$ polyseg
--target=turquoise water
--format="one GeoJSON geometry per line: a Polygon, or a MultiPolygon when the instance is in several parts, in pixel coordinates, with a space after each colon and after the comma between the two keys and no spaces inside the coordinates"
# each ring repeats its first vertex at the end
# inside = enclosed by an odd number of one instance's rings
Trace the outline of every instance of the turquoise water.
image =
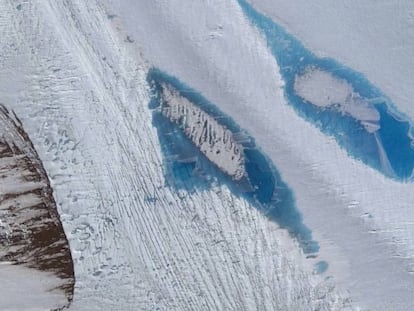
{"type": "Polygon", "coordinates": [[[256,208],[269,218],[288,230],[299,242],[305,253],[316,253],[319,249],[317,242],[313,241],[311,231],[303,224],[301,215],[296,207],[293,193],[282,179],[279,173],[269,160],[256,145],[254,139],[245,132],[228,116],[223,113],[214,105],[208,101],[198,92],[192,89],[177,79],[157,69],[153,69],[149,71],[147,79],[152,88],[152,99],[149,106],[153,111],[153,125],[156,127],[164,158],[165,170],[165,175],[168,186],[192,192],[208,189],[214,184],[226,184],[235,195],[245,198],[256,208]],[[246,176],[239,181],[234,180],[223,172],[202,153],[184,133],[180,127],[163,115],[160,108],[162,88],[161,83],[167,84],[178,92],[180,96],[184,97],[210,115],[214,117],[217,122],[228,129],[234,134],[242,134],[239,143],[244,147],[244,152],[246,176]]]}
{"type": "Polygon", "coordinates": [[[272,20],[256,10],[245,0],[238,1],[246,16],[261,32],[267,41],[268,46],[278,63],[282,77],[285,82],[285,96],[287,100],[302,117],[316,125],[322,132],[335,138],[340,146],[346,150],[348,155],[360,160],[388,177],[402,181],[413,180],[414,156],[413,140],[409,137],[412,133],[412,124],[408,117],[399,112],[385,94],[366,79],[364,75],[349,68],[330,58],[319,58],[303,46],[303,44],[272,20]],[[340,111],[335,107],[319,107],[311,104],[296,94],[294,87],[295,77],[303,75],[309,67],[326,72],[336,78],[347,82],[359,96],[363,100],[379,113],[380,119],[379,123],[380,129],[374,133],[368,132],[360,121],[340,111]],[[388,168],[381,159],[380,149],[381,145],[385,152],[392,169],[388,168]]]}
{"type": "Polygon", "coordinates": [[[325,272],[327,271],[325,270],[327,270],[329,266],[327,262],[325,261],[320,261],[315,264],[315,271],[317,274],[321,274],[325,272]]]}

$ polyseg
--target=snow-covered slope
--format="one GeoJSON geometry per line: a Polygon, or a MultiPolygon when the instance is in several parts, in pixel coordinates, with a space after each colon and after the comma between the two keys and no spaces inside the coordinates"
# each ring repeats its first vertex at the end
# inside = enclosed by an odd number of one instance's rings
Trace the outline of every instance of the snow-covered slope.
{"type": "Polygon", "coordinates": [[[68,243],[58,216],[48,179],[41,163],[27,135],[16,117],[4,107],[0,105],[0,262],[0,275],[3,285],[0,290],[1,306],[2,310],[56,309],[68,306],[72,299],[74,283],[73,265],[68,243]]]}
{"type": "Polygon", "coordinates": [[[35,1],[18,3],[8,0],[0,2],[1,59],[0,64],[0,96],[2,101],[19,115],[36,148],[48,174],[74,260],[76,281],[72,310],[242,310],[307,309],[342,310],[351,307],[347,295],[338,290],[333,280],[314,273],[313,266],[319,259],[305,259],[295,240],[288,234],[251,207],[248,202],[233,195],[225,185],[192,193],[166,188],[161,148],[152,120],[146,78],[149,67],[137,47],[146,41],[137,42],[123,29],[122,20],[116,18],[96,1],[35,1]]]}

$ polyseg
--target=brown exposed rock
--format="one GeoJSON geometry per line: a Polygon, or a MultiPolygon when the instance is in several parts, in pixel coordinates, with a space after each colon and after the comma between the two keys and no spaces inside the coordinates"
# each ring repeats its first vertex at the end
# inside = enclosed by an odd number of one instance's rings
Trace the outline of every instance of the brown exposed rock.
{"type": "Polygon", "coordinates": [[[51,186],[43,166],[36,152],[30,139],[24,130],[20,121],[14,113],[10,111],[0,104],[0,261],[7,261],[17,265],[21,265],[42,271],[51,272],[63,280],[56,290],[63,290],[69,302],[63,308],[69,305],[73,297],[74,283],[74,275],[73,264],[68,242],[63,229],[57,210],[51,186]]]}

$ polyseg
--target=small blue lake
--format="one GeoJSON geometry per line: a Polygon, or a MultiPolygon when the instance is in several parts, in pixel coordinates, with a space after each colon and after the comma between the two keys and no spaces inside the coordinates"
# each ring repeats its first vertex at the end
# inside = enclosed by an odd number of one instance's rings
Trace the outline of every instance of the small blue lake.
{"type": "MultiPolygon", "coordinates": [[[[256,26],[266,39],[270,50],[274,56],[280,68],[280,72],[285,82],[285,96],[289,104],[293,106],[297,113],[317,126],[322,132],[335,138],[339,145],[347,151],[348,155],[360,160],[367,165],[379,171],[386,176],[401,181],[413,180],[414,156],[414,151],[412,123],[409,118],[398,111],[393,103],[376,87],[367,80],[364,75],[345,66],[330,58],[319,58],[303,46],[303,44],[272,20],[256,10],[245,0],[238,0],[243,12],[252,24],[256,26]],[[295,83],[299,77],[305,76],[309,69],[327,73],[337,80],[349,85],[352,89],[352,96],[356,96],[360,102],[364,103],[369,111],[373,112],[378,116],[377,125],[378,129],[374,131],[369,131],[360,120],[353,115],[338,109],[338,105],[323,107],[311,103],[298,94],[295,83]]],[[[358,109],[358,103],[354,106],[358,109]]]]}
{"type": "Polygon", "coordinates": [[[157,69],[151,69],[148,74],[147,80],[152,90],[152,98],[149,106],[153,111],[153,124],[157,131],[163,153],[165,168],[165,175],[168,186],[185,190],[191,193],[208,189],[215,184],[226,184],[234,194],[247,200],[270,219],[276,222],[282,227],[288,230],[292,236],[296,237],[305,253],[316,253],[319,249],[317,242],[313,241],[311,231],[303,224],[301,215],[296,207],[293,193],[282,179],[280,175],[269,159],[260,150],[256,145],[254,139],[244,131],[228,116],[223,113],[213,104],[208,101],[198,92],[192,89],[177,79],[157,69]],[[231,131],[234,137],[240,137],[238,143],[242,145],[244,158],[245,176],[239,180],[235,180],[221,170],[205,156],[185,134],[182,128],[165,116],[160,108],[163,104],[162,94],[163,90],[162,84],[177,91],[177,95],[186,99],[213,117],[221,125],[231,131]]]}

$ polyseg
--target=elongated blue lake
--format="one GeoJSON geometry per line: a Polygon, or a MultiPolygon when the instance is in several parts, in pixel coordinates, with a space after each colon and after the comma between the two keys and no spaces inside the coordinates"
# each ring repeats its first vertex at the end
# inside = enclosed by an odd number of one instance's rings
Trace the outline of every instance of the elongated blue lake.
{"type": "Polygon", "coordinates": [[[364,75],[349,68],[330,58],[320,58],[304,47],[304,45],[271,19],[257,11],[245,0],[238,1],[246,17],[256,26],[266,39],[270,50],[274,56],[280,68],[280,72],[285,82],[285,96],[289,104],[293,106],[297,113],[317,126],[322,132],[335,138],[339,145],[347,151],[348,155],[360,160],[367,165],[379,171],[386,176],[401,181],[413,180],[414,152],[412,121],[406,116],[399,112],[389,98],[367,80],[364,75]]]}
{"type": "Polygon", "coordinates": [[[152,88],[152,99],[149,106],[153,111],[153,124],[157,130],[164,158],[166,179],[168,186],[192,192],[210,188],[214,184],[226,184],[235,195],[245,198],[255,207],[269,218],[288,230],[299,242],[305,253],[316,253],[319,248],[318,244],[312,240],[312,232],[303,224],[301,215],[296,207],[293,193],[283,181],[277,170],[256,145],[254,139],[244,131],[228,116],[223,113],[214,105],[208,101],[198,92],[192,89],[177,79],[157,69],[152,69],[149,73],[147,79],[152,88]],[[229,145],[234,151],[234,156],[228,157],[227,161],[222,162],[221,154],[230,153],[229,145]],[[194,134],[199,129],[201,135],[194,134]],[[219,133],[224,133],[223,137],[219,137],[219,133]]]}

